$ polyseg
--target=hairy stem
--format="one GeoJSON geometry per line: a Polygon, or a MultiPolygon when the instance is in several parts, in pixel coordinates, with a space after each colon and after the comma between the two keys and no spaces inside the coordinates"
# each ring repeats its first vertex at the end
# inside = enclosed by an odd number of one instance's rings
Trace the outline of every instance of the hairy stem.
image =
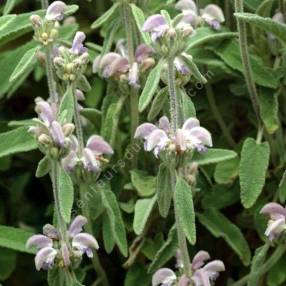
{"type": "MultiPolygon", "coordinates": [[[[82,214],[86,217],[88,222],[87,223],[85,227],[86,231],[91,234],[93,233],[93,229],[92,227],[89,209],[85,195],[88,190],[88,186],[87,186],[83,183],[79,186],[80,192],[80,198],[82,202],[86,202],[87,203],[83,204],[82,210],[82,214]]],[[[96,251],[94,251],[92,261],[93,266],[98,276],[98,277],[96,285],[109,286],[109,282],[108,281],[107,276],[100,262],[98,254],[96,251]]]]}
{"type": "Polygon", "coordinates": [[[53,67],[52,56],[52,51],[53,47],[52,45],[48,45],[46,49],[46,68],[47,78],[49,93],[51,101],[57,103],[58,101],[58,96],[56,84],[54,77],[53,67]]]}
{"type": "MultiPolygon", "coordinates": [[[[268,272],[279,260],[282,257],[286,250],[286,245],[282,244],[280,244],[275,250],[268,260],[263,264],[260,270],[260,276],[261,276],[268,272]]],[[[243,286],[247,284],[250,275],[249,274],[245,276],[238,281],[232,284],[231,286],[243,286]]]]}
{"type": "MultiPolygon", "coordinates": [[[[188,251],[187,242],[185,235],[180,224],[180,223],[177,210],[175,203],[174,205],[175,219],[177,232],[178,240],[178,244],[181,254],[183,264],[184,274],[188,277],[192,276],[191,275],[190,270],[190,259],[188,251]]],[[[175,194],[176,179],[176,175],[175,170],[173,173],[172,171],[172,175],[171,179],[173,192],[175,194]]]]}
{"type": "MultiPolygon", "coordinates": [[[[260,113],[260,109],[258,101],[258,96],[256,86],[254,80],[250,61],[250,57],[248,52],[247,37],[247,30],[246,25],[242,20],[238,19],[237,19],[237,24],[239,36],[240,51],[243,65],[244,75],[249,95],[257,118],[258,124],[259,127],[263,125],[261,120],[260,113]]],[[[243,4],[243,0],[235,0],[235,12],[238,13],[243,12],[244,10],[243,4]]]]}
{"type": "Polygon", "coordinates": [[[169,95],[170,107],[171,123],[172,131],[175,135],[175,133],[178,127],[179,114],[179,110],[177,94],[176,90],[175,73],[174,59],[172,58],[168,58],[168,85],[169,95]]]}
{"type": "Polygon", "coordinates": [[[41,5],[42,9],[47,9],[49,5],[49,1],[47,0],[41,0],[41,5]]]}
{"type": "Polygon", "coordinates": [[[210,84],[206,84],[206,93],[209,103],[211,109],[215,119],[217,122],[224,136],[228,143],[231,147],[235,147],[236,144],[233,138],[232,137],[230,132],[222,117],[217,105],[213,91],[212,87],[210,84]]]}

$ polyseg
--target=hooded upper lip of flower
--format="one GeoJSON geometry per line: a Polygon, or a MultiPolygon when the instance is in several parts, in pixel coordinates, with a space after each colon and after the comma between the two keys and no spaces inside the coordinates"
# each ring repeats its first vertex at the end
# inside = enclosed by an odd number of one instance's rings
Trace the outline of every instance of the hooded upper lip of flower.
{"type": "Polygon", "coordinates": [[[64,13],[67,7],[65,3],[61,1],[53,1],[55,2],[51,3],[47,9],[46,16],[44,17],[48,20],[53,21],[59,21],[63,19],[64,15],[64,13]]]}
{"type": "Polygon", "coordinates": [[[78,31],[75,36],[72,45],[72,49],[71,47],[70,52],[76,55],[81,55],[87,52],[89,50],[85,47],[84,47],[83,43],[86,38],[86,35],[82,32],[78,31]]]}
{"type": "Polygon", "coordinates": [[[260,213],[268,215],[271,218],[268,222],[268,226],[265,232],[265,235],[270,239],[268,240],[272,240],[279,236],[285,229],[286,225],[286,209],[279,204],[277,203],[272,202],[267,204],[261,209],[260,213]]]}
{"type": "Polygon", "coordinates": [[[195,118],[190,118],[186,120],[181,129],[177,130],[176,134],[172,134],[169,121],[167,117],[163,116],[159,121],[159,127],[153,124],[149,123],[144,123],[138,127],[135,133],[135,138],[143,138],[145,141],[145,150],[150,151],[154,150],[155,157],[159,152],[165,149],[170,144],[174,144],[175,150],[179,152],[183,152],[189,150],[195,149],[199,151],[204,151],[206,145],[207,146],[212,147],[212,141],[211,134],[205,128],[201,127],[199,121],[195,118]]]}
{"type": "Polygon", "coordinates": [[[162,268],[155,272],[155,273],[152,278],[152,286],[156,286],[160,285],[165,286],[170,286],[176,281],[177,277],[176,275],[171,269],[167,268],[162,268]]]}

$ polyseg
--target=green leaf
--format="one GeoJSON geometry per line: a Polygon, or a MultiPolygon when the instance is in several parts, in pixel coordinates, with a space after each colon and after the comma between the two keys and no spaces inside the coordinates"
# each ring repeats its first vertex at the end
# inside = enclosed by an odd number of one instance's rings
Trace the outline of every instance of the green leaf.
{"type": "Polygon", "coordinates": [[[65,272],[63,269],[54,267],[48,271],[47,279],[48,283],[49,286],[63,286],[67,285],[68,282],[65,280],[67,279],[65,273],[65,272]]]}
{"type": "Polygon", "coordinates": [[[164,60],[160,60],[159,62],[152,70],[149,74],[146,83],[139,99],[139,111],[142,112],[144,111],[151,101],[158,87],[160,81],[161,73],[164,64],[164,60]]]}
{"type": "Polygon", "coordinates": [[[228,160],[224,162],[218,163],[215,169],[214,177],[215,181],[219,184],[228,184],[233,182],[237,177],[239,173],[239,165],[240,161],[238,157],[235,157],[235,158],[228,160]]]}
{"type": "Polygon", "coordinates": [[[102,197],[102,201],[106,209],[110,222],[113,235],[114,238],[121,252],[124,256],[127,256],[128,254],[126,235],[125,226],[122,217],[120,209],[115,195],[112,191],[108,190],[102,190],[101,193],[102,197]]]}
{"type": "Polygon", "coordinates": [[[193,203],[192,191],[191,188],[184,179],[179,177],[177,180],[175,193],[174,200],[175,210],[178,216],[179,224],[186,236],[189,242],[193,245],[196,243],[196,234],[195,217],[195,213],[193,203]]]}
{"type": "Polygon", "coordinates": [[[135,212],[133,224],[133,227],[135,234],[139,235],[143,232],[149,217],[151,214],[157,199],[156,196],[151,197],[153,198],[141,199],[137,200],[136,204],[135,205],[135,212]]]}
{"type": "Polygon", "coordinates": [[[91,26],[92,29],[96,29],[102,26],[102,25],[110,20],[118,9],[119,5],[119,3],[114,3],[116,4],[113,4],[109,10],[108,10],[95,21],[91,26]]]}
{"type": "Polygon", "coordinates": [[[144,286],[149,285],[151,278],[148,274],[144,266],[138,264],[134,264],[128,271],[124,282],[124,286],[135,286],[133,285],[140,286],[144,286]]]}
{"type": "Polygon", "coordinates": [[[73,183],[70,177],[65,171],[63,168],[59,168],[59,179],[58,177],[59,183],[59,205],[61,214],[66,223],[69,223],[71,219],[71,213],[74,200],[74,190],[73,183]]]}
{"type": "MultiPolygon", "coordinates": [[[[250,54],[250,58],[254,79],[257,84],[266,87],[270,88],[275,89],[277,88],[279,84],[277,75],[274,70],[265,65],[265,64],[260,57],[250,54]]],[[[233,69],[243,73],[243,66],[239,49],[239,45],[237,41],[233,40],[233,41],[215,48],[214,51],[225,63],[233,69]]]]}
{"type": "Polygon", "coordinates": [[[0,134],[0,158],[8,155],[12,155],[18,153],[30,151],[38,148],[37,143],[30,133],[29,134],[26,127],[19,127],[19,128],[3,133],[0,134]]]}
{"type": "Polygon", "coordinates": [[[102,218],[102,227],[104,246],[107,253],[111,253],[115,245],[115,242],[113,234],[112,226],[109,218],[108,215],[103,215],[102,218]]]}
{"type": "Polygon", "coordinates": [[[272,8],[274,3],[274,0],[264,0],[264,2],[263,0],[257,9],[256,12],[257,15],[265,17],[269,17],[271,13],[272,8]]]}
{"type": "Polygon", "coordinates": [[[153,273],[170,260],[174,255],[177,249],[178,245],[176,229],[175,224],[170,230],[168,234],[168,237],[166,241],[158,251],[148,269],[148,273],[153,273]]]}
{"type": "Polygon", "coordinates": [[[166,163],[162,163],[159,168],[159,170],[157,178],[157,187],[156,185],[157,191],[156,190],[157,196],[157,200],[159,208],[159,211],[162,217],[167,217],[171,204],[173,196],[171,177],[170,169],[169,168],[166,163]]]}
{"type": "Polygon", "coordinates": [[[100,130],[100,124],[102,120],[102,112],[99,110],[92,108],[85,108],[80,111],[80,112],[82,116],[83,116],[90,121],[94,125],[97,130],[100,130]]]}
{"type": "Polygon", "coordinates": [[[255,254],[252,260],[251,270],[247,286],[258,285],[259,285],[259,281],[261,277],[262,273],[260,272],[263,264],[266,259],[267,254],[269,249],[269,245],[267,244],[263,245],[263,246],[256,249],[255,254]]]}
{"type": "Polygon", "coordinates": [[[42,158],[39,163],[36,171],[36,177],[39,178],[40,178],[46,175],[50,172],[51,167],[50,162],[50,158],[46,156],[42,158]]]}
{"type": "Polygon", "coordinates": [[[211,148],[213,149],[208,149],[208,151],[206,153],[202,153],[196,152],[193,157],[193,161],[197,162],[200,165],[205,165],[217,163],[235,158],[237,155],[234,151],[230,150],[222,149],[217,149],[211,148]]]}
{"type": "Polygon", "coordinates": [[[60,121],[61,123],[65,123],[67,122],[71,123],[73,118],[74,112],[74,97],[72,89],[71,85],[70,87],[69,85],[64,95],[61,100],[59,111],[60,117],[60,121]]]}
{"type": "Polygon", "coordinates": [[[141,197],[147,197],[151,196],[155,193],[156,189],[156,177],[146,175],[146,173],[138,170],[134,170],[130,171],[131,176],[131,180],[132,184],[135,188],[138,193],[141,197]]]}
{"type": "Polygon", "coordinates": [[[198,82],[203,84],[207,83],[207,79],[203,76],[197,66],[194,62],[191,56],[186,56],[182,55],[182,59],[183,58],[185,62],[188,66],[191,72],[191,73],[198,82]]]}
{"type": "Polygon", "coordinates": [[[11,249],[22,252],[33,254],[36,252],[35,249],[27,249],[26,247],[26,243],[29,237],[30,237],[34,234],[25,230],[8,226],[0,225],[0,247],[8,248],[11,249]]]}
{"type": "Polygon", "coordinates": [[[200,223],[206,227],[216,238],[222,237],[229,245],[238,255],[242,261],[244,265],[249,265],[251,258],[251,253],[248,244],[241,231],[238,227],[231,222],[231,221],[218,211],[214,209],[210,209],[203,214],[198,215],[200,223]]]}
{"type": "Polygon", "coordinates": [[[17,253],[14,251],[8,249],[2,248],[0,250],[1,255],[0,256],[0,281],[4,281],[9,278],[15,269],[16,267],[17,257],[17,253]]]}
{"type": "Polygon", "coordinates": [[[273,34],[285,44],[286,42],[286,25],[282,23],[275,21],[270,18],[266,17],[262,17],[255,14],[247,13],[237,13],[233,14],[239,19],[251,25],[264,30],[266,32],[273,34]]]}
{"type": "Polygon", "coordinates": [[[13,9],[16,4],[16,0],[7,0],[5,5],[4,7],[3,14],[6,15],[10,13],[13,9]]]}
{"type": "Polygon", "coordinates": [[[262,89],[259,95],[258,100],[259,98],[260,111],[261,117],[266,128],[269,134],[273,134],[279,127],[278,108],[278,94],[276,93],[273,94],[273,91],[271,90],[262,89]]]}
{"type": "Polygon", "coordinates": [[[148,114],[148,121],[151,121],[155,119],[161,111],[163,108],[168,99],[168,88],[166,87],[160,90],[159,90],[154,99],[151,106],[150,110],[148,114]]]}
{"type": "Polygon", "coordinates": [[[279,184],[278,192],[279,196],[279,199],[281,203],[285,203],[286,199],[286,171],[284,171],[282,178],[279,184]]]}
{"type": "Polygon", "coordinates": [[[84,76],[85,75],[81,76],[77,82],[77,88],[83,91],[84,92],[89,92],[91,89],[91,87],[86,77],[84,76]]]}
{"type": "Polygon", "coordinates": [[[286,261],[286,255],[284,254],[278,261],[270,270],[267,276],[267,286],[283,286],[285,285],[286,277],[285,267],[286,261]]]}
{"type": "Polygon", "coordinates": [[[266,142],[261,144],[257,144],[255,140],[251,138],[247,138],[244,142],[241,154],[241,158],[239,170],[240,181],[241,191],[241,199],[242,203],[245,208],[249,208],[254,205],[261,192],[265,182],[265,178],[268,167],[269,162],[270,150],[269,144],[266,142]]]}
{"type": "Polygon", "coordinates": [[[237,33],[231,32],[218,32],[213,30],[213,29],[206,27],[200,27],[196,29],[196,33],[190,39],[189,44],[187,50],[188,50],[199,47],[205,44],[209,45],[213,42],[215,42],[223,40],[232,38],[237,37],[237,33]]]}
{"type": "Polygon", "coordinates": [[[191,117],[196,117],[196,110],[193,102],[184,89],[179,88],[178,91],[178,93],[181,98],[181,102],[182,112],[184,120],[186,120],[191,117]]]}
{"type": "Polygon", "coordinates": [[[11,22],[15,20],[16,16],[17,15],[12,14],[14,15],[7,15],[0,17],[0,34],[6,27],[7,26],[11,23],[11,22]]]}
{"type": "MultiPolygon", "coordinates": [[[[130,3],[132,4],[129,4],[131,8],[132,13],[136,23],[138,29],[141,33],[143,25],[145,21],[145,16],[143,11],[138,7],[134,4],[130,3]]],[[[142,32],[141,34],[142,38],[147,45],[150,45],[152,41],[150,35],[147,33],[142,32]]]]}
{"type": "Polygon", "coordinates": [[[14,81],[24,74],[28,70],[29,70],[34,66],[36,62],[36,59],[35,54],[39,48],[38,46],[34,48],[33,48],[26,52],[16,67],[9,80],[10,82],[14,81]]]}

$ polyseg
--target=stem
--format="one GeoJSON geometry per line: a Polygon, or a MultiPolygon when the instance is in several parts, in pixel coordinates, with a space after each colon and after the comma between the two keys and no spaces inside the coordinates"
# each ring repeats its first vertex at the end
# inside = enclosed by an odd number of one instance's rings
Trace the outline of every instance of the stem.
{"type": "Polygon", "coordinates": [[[82,128],[80,111],[79,108],[76,96],[75,87],[73,83],[71,87],[72,89],[73,98],[74,106],[74,119],[76,130],[77,138],[79,142],[79,146],[80,152],[81,153],[84,148],[83,132],[82,128]]]}
{"type": "MultiPolygon", "coordinates": [[[[94,251],[92,260],[93,266],[98,276],[97,284],[105,286],[109,286],[109,283],[105,272],[100,262],[98,254],[96,251],[94,251]]],[[[88,206],[85,203],[82,209],[83,216],[84,215],[87,219],[87,223],[85,226],[86,231],[91,234],[93,233],[92,225],[90,222],[90,214],[88,206]]],[[[87,192],[87,187],[84,183],[79,186],[80,192],[80,198],[82,202],[86,201],[85,196],[86,190],[87,192]]]]}
{"type": "Polygon", "coordinates": [[[41,5],[42,9],[47,9],[49,5],[49,1],[47,0],[41,0],[41,5]]]}
{"type": "MultiPolygon", "coordinates": [[[[239,36],[240,51],[243,65],[244,72],[244,76],[246,81],[247,87],[257,119],[259,127],[263,125],[260,116],[260,109],[258,101],[258,96],[256,87],[253,76],[248,50],[247,41],[247,33],[246,24],[242,21],[239,19],[237,19],[237,23],[239,36]]],[[[243,4],[243,0],[235,0],[235,12],[238,13],[243,12],[244,10],[243,4]]]]}
{"type": "Polygon", "coordinates": [[[52,45],[48,45],[46,49],[46,69],[48,86],[50,98],[52,102],[57,103],[58,101],[58,97],[55,79],[54,78],[53,68],[52,55],[52,45]]]}
{"type": "Polygon", "coordinates": [[[174,59],[172,58],[168,58],[168,85],[169,95],[170,105],[171,125],[174,135],[178,127],[179,113],[178,99],[177,96],[175,78],[175,72],[174,59]]]}
{"type": "Polygon", "coordinates": [[[285,14],[286,10],[285,12],[285,0],[279,0],[279,9],[283,16],[284,20],[285,20],[286,15],[285,14]]]}
{"type": "MultiPolygon", "coordinates": [[[[286,250],[286,245],[282,244],[280,244],[275,250],[271,256],[262,266],[260,272],[260,276],[261,276],[268,272],[279,260],[282,257],[286,250]]],[[[245,276],[238,281],[232,284],[231,286],[241,286],[246,285],[249,279],[250,274],[249,274],[245,276]]]]}
{"type": "MultiPolygon", "coordinates": [[[[184,274],[188,277],[192,276],[191,275],[190,264],[191,266],[188,250],[186,238],[181,226],[180,223],[177,211],[176,205],[174,204],[175,219],[177,232],[178,239],[178,243],[181,254],[183,264],[184,274]]],[[[173,194],[175,194],[176,176],[175,170],[171,176],[171,180],[172,184],[173,194]]]]}
{"type": "Polygon", "coordinates": [[[210,84],[206,84],[206,93],[209,103],[210,107],[215,118],[222,131],[222,132],[228,143],[231,147],[235,147],[236,144],[230,133],[228,128],[224,121],[218,108],[216,102],[212,87],[210,84]]]}

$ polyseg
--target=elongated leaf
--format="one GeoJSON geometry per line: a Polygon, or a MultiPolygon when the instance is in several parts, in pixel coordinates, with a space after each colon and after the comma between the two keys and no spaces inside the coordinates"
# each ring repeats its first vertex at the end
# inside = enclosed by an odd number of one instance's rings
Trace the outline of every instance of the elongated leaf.
{"type": "Polygon", "coordinates": [[[210,149],[205,153],[195,153],[193,157],[193,161],[197,162],[200,165],[206,165],[210,164],[217,163],[235,158],[237,155],[234,151],[230,150],[220,149],[216,149],[212,148],[214,149],[210,149]]]}
{"type": "Polygon", "coordinates": [[[101,193],[102,197],[102,201],[105,207],[111,224],[111,228],[113,233],[113,236],[121,252],[124,256],[127,256],[128,254],[126,235],[125,227],[124,224],[118,203],[116,197],[112,191],[106,190],[102,190],[101,193]]]}
{"type": "Polygon", "coordinates": [[[8,15],[0,17],[0,34],[14,19],[15,21],[16,16],[17,15],[12,14],[14,15],[8,15]]]}
{"type": "Polygon", "coordinates": [[[35,55],[39,47],[35,47],[26,52],[23,57],[20,61],[16,67],[14,71],[10,77],[9,81],[11,82],[16,80],[17,79],[28,70],[36,63],[36,59],[35,55]]]}
{"type": "Polygon", "coordinates": [[[153,69],[149,74],[145,85],[139,100],[139,111],[142,112],[144,111],[151,101],[155,92],[156,92],[158,86],[160,81],[161,73],[164,63],[163,59],[159,61],[159,62],[153,69]]]}
{"type": "Polygon", "coordinates": [[[286,171],[284,171],[282,178],[279,184],[279,188],[278,191],[279,195],[279,199],[281,203],[285,203],[286,199],[286,171]]]}
{"type": "Polygon", "coordinates": [[[266,258],[269,247],[268,243],[267,245],[266,243],[265,245],[256,249],[255,254],[252,260],[252,263],[251,270],[247,286],[258,285],[259,285],[259,281],[261,277],[260,272],[262,266],[266,258]]]}
{"type": "Polygon", "coordinates": [[[5,15],[10,13],[13,9],[16,4],[16,0],[7,0],[5,5],[4,7],[3,14],[5,15]]]}
{"type": "Polygon", "coordinates": [[[271,13],[272,8],[275,1],[273,0],[264,0],[259,6],[256,11],[256,14],[263,17],[269,17],[271,13]]]}
{"type": "MultiPolygon", "coordinates": [[[[250,54],[250,58],[254,79],[257,84],[266,87],[274,89],[278,88],[278,77],[273,70],[265,65],[261,58],[254,55],[250,54]]],[[[223,61],[233,69],[238,71],[243,72],[243,68],[238,42],[234,40],[229,43],[220,46],[215,48],[214,51],[223,61]]]]}
{"type": "Polygon", "coordinates": [[[0,134],[0,158],[8,155],[12,155],[18,153],[30,151],[36,149],[37,149],[37,143],[30,133],[29,134],[26,127],[19,127],[19,128],[3,133],[0,134]]]}
{"type": "Polygon", "coordinates": [[[117,10],[119,6],[119,3],[114,3],[116,4],[113,4],[109,10],[108,10],[95,21],[91,26],[92,29],[96,29],[103,25],[105,23],[109,21],[115,13],[117,10]]]}
{"type": "Polygon", "coordinates": [[[162,163],[160,166],[157,178],[157,200],[159,208],[159,211],[162,217],[167,217],[171,204],[173,196],[172,186],[170,169],[167,165],[167,164],[162,163]]]}
{"type": "Polygon", "coordinates": [[[194,245],[196,242],[196,234],[195,217],[195,213],[193,203],[192,191],[190,187],[183,178],[178,178],[177,180],[175,194],[174,199],[175,209],[178,216],[179,222],[180,227],[181,227],[190,243],[194,245]]]}
{"type": "Polygon", "coordinates": [[[193,102],[184,89],[179,88],[178,91],[179,96],[180,94],[181,99],[182,113],[184,121],[191,117],[196,117],[196,110],[193,102]]]}
{"type": "Polygon", "coordinates": [[[59,112],[60,116],[60,120],[62,123],[69,122],[69,123],[72,122],[74,111],[74,96],[71,87],[68,87],[62,99],[61,100],[59,112]]]}
{"type": "Polygon", "coordinates": [[[275,21],[270,18],[266,18],[259,16],[255,14],[247,13],[235,13],[234,15],[239,19],[249,24],[257,27],[264,30],[266,32],[271,33],[281,40],[284,43],[286,43],[286,25],[279,22],[275,21]]]}
{"type": "Polygon", "coordinates": [[[158,251],[156,254],[154,259],[150,265],[148,269],[148,273],[152,273],[159,269],[162,266],[172,258],[176,251],[178,246],[177,236],[175,224],[170,230],[166,241],[158,251]]]}
{"type": "Polygon", "coordinates": [[[220,237],[224,238],[229,245],[238,255],[242,261],[244,265],[249,265],[251,258],[251,253],[247,242],[242,233],[240,229],[229,220],[222,214],[218,211],[214,209],[210,209],[204,213],[198,216],[200,223],[204,225],[216,238],[220,237]]]}
{"type": "Polygon", "coordinates": [[[228,184],[234,181],[237,176],[238,176],[239,172],[239,165],[240,161],[238,157],[236,157],[234,158],[217,164],[214,175],[215,181],[219,184],[228,184]]]}
{"type": "Polygon", "coordinates": [[[138,193],[141,197],[148,197],[154,194],[156,189],[156,179],[155,177],[146,175],[144,172],[138,170],[134,170],[130,172],[131,174],[131,180],[132,184],[135,188],[138,193]]]}
{"type": "Polygon", "coordinates": [[[32,233],[22,229],[7,226],[1,225],[0,226],[0,246],[2,247],[11,249],[22,252],[34,254],[36,252],[35,249],[27,249],[26,247],[26,243],[29,237],[30,237],[34,234],[32,233]]]}
{"type": "Polygon", "coordinates": [[[74,200],[74,192],[73,183],[70,177],[65,171],[63,168],[60,168],[59,173],[59,179],[58,177],[59,183],[59,199],[60,211],[62,216],[66,223],[69,223],[71,219],[71,213],[74,200]]]}
{"type": "Polygon", "coordinates": [[[150,121],[154,120],[159,113],[160,113],[168,99],[168,87],[161,89],[156,95],[152,103],[150,110],[148,114],[148,121],[150,121]]]}
{"type": "Polygon", "coordinates": [[[4,281],[9,278],[11,274],[12,274],[16,267],[17,257],[17,253],[14,251],[9,249],[1,248],[0,250],[1,254],[0,259],[0,281],[4,281]]]}
{"type": "Polygon", "coordinates": [[[103,215],[102,222],[102,227],[104,246],[107,253],[111,253],[111,252],[115,246],[115,242],[113,234],[112,226],[110,221],[108,215],[103,215]]]}
{"type": "Polygon", "coordinates": [[[192,74],[196,80],[200,83],[204,84],[208,81],[207,80],[201,73],[197,66],[194,62],[192,58],[188,57],[182,56],[184,60],[188,66],[192,74]]]}
{"type": "Polygon", "coordinates": [[[201,27],[196,29],[196,31],[195,35],[190,38],[189,44],[187,50],[193,49],[205,44],[210,45],[210,43],[231,38],[237,37],[237,33],[231,32],[219,32],[219,33],[210,28],[206,27],[201,27]]]}
{"type": "MultiPolygon", "coordinates": [[[[132,13],[136,23],[137,27],[139,31],[142,31],[142,28],[145,21],[145,16],[143,11],[138,7],[134,4],[131,3],[130,5],[132,13]]],[[[151,43],[151,39],[148,33],[141,32],[142,39],[143,39],[146,44],[150,45],[151,43]]]]}
{"type": "Polygon", "coordinates": [[[247,138],[244,142],[241,155],[240,167],[239,170],[241,190],[241,199],[242,203],[245,208],[249,208],[254,205],[261,192],[265,182],[265,177],[269,162],[270,150],[269,144],[266,142],[261,144],[257,144],[255,140],[251,138],[247,138]]]}
{"type": "Polygon", "coordinates": [[[154,197],[146,199],[141,199],[136,202],[135,207],[135,213],[134,217],[133,226],[134,232],[138,235],[139,235],[143,232],[149,217],[151,214],[157,199],[156,196],[152,196],[154,197]]]}
{"type": "Polygon", "coordinates": [[[50,164],[50,160],[49,157],[46,156],[42,158],[38,165],[36,172],[36,177],[39,178],[44,176],[48,174],[50,170],[51,166],[50,164]]]}

